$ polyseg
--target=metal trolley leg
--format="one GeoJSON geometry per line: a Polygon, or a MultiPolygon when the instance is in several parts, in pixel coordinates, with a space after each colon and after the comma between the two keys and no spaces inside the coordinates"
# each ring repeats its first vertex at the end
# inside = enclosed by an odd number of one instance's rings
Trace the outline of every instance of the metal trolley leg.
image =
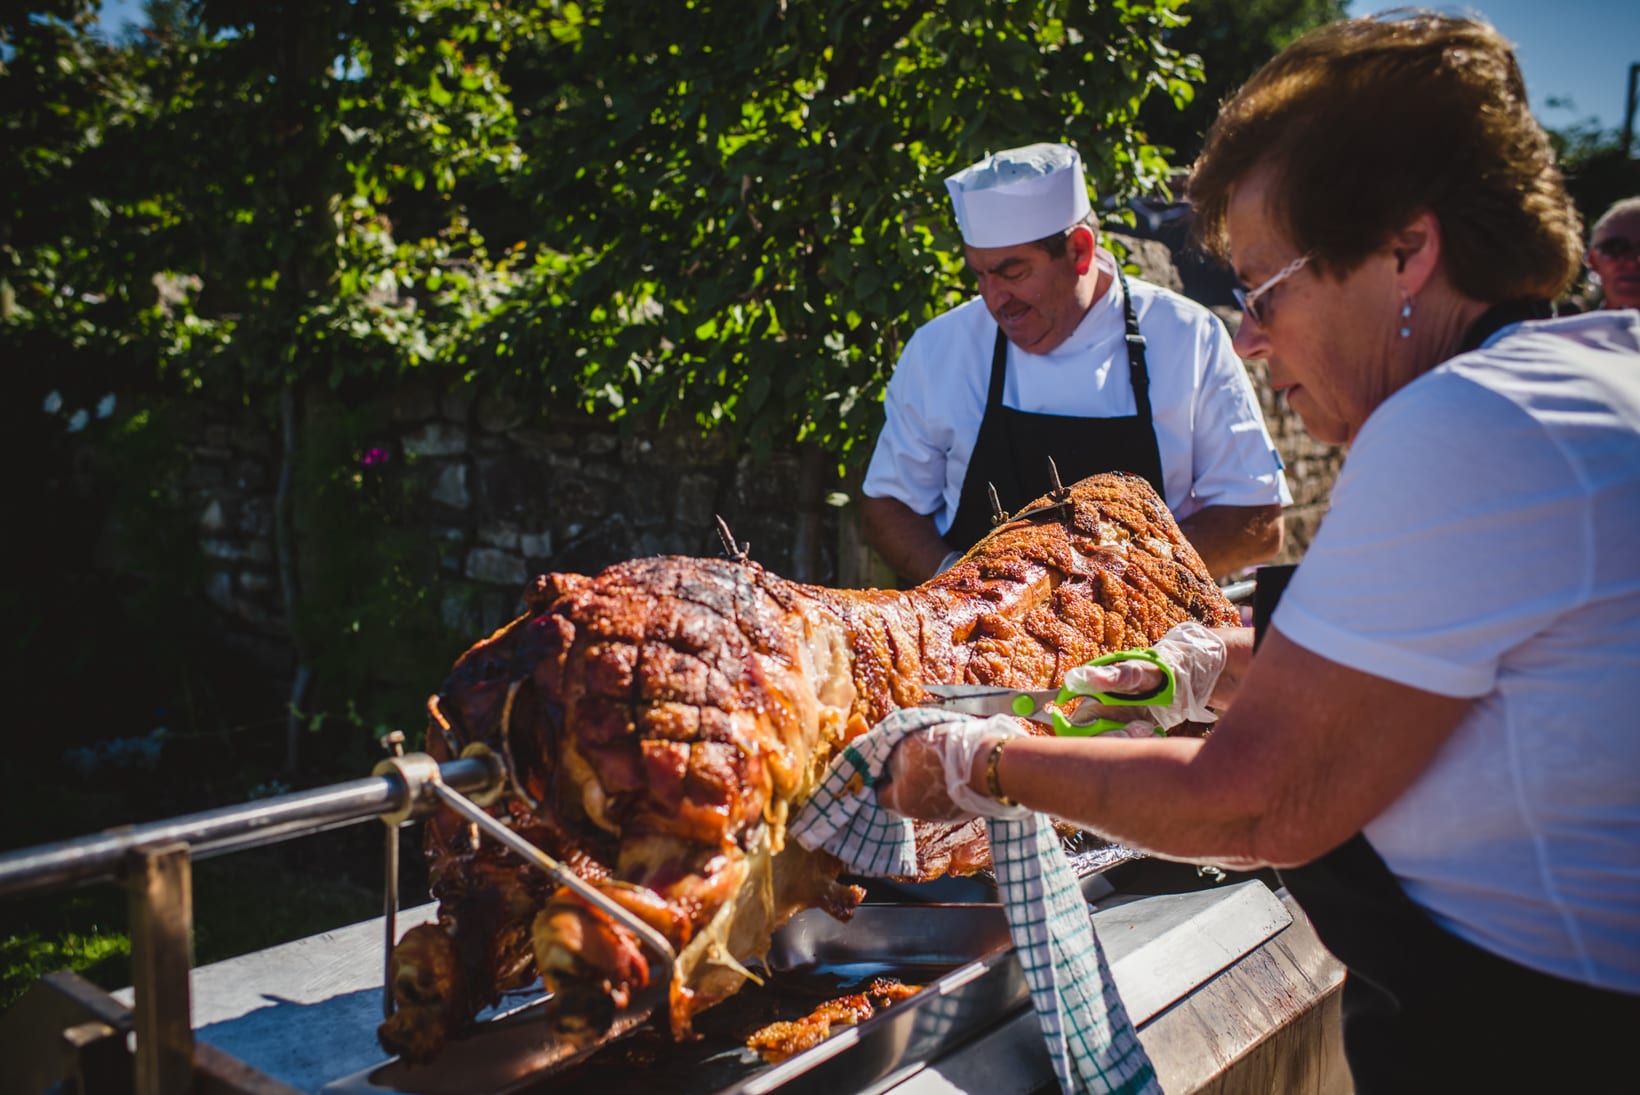
{"type": "Polygon", "coordinates": [[[194,1056],[190,986],[192,967],[192,905],[190,848],[186,842],[171,842],[134,850],[129,854],[127,882],[131,931],[136,1046],[135,1085],[136,1095],[185,1095],[193,1088],[194,1056]]]}

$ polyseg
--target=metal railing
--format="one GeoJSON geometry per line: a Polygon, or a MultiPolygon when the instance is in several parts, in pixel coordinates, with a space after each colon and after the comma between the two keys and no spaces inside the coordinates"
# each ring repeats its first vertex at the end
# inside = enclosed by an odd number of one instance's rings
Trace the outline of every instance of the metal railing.
{"type": "MultiPolygon", "coordinates": [[[[0,898],[38,894],[98,881],[123,882],[127,892],[133,996],[129,1029],[136,1036],[132,1079],[136,1095],[167,1095],[194,1090],[199,1056],[194,1042],[190,988],[193,926],[191,860],[264,846],[376,818],[388,822],[389,848],[396,849],[397,826],[443,799],[438,789],[484,796],[500,790],[506,778],[502,761],[488,751],[441,765],[428,761],[420,771],[405,771],[390,760],[368,778],[155,822],[115,828],[91,835],[0,854],[0,898]]],[[[104,1021],[82,1024],[75,1047],[81,1054],[100,1052],[92,1042],[124,1044],[126,1031],[104,1021]]],[[[264,1092],[285,1091],[285,1086],[257,1077],[251,1087],[228,1088],[264,1092]]],[[[396,879],[389,877],[389,909],[395,898],[396,879]]]]}

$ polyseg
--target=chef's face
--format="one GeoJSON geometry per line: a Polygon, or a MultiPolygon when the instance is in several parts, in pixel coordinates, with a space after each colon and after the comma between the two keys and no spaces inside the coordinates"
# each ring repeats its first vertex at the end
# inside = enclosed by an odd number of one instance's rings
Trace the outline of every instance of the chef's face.
{"type": "Polygon", "coordinates": [[[1062,344],[1077,328],[1096,296],[1097,268],[1094,264],[1095,240],[1092,230],[1080,225],[1067,235],[1065,253],[1056,257],[1035,243],[993,248],[965,247],[966,262],[977,278],[978,289],[988,309],[1007,339],[1027,353],[1046,354],[1062,344]]]}
{"type": "MultiPolygon", "coordinates": [[[[1260,321],[1244,314],[1233,344],[1241,357],[1267,361],[1271,386],[1301,418],[1307,431],[1323,442],[1339,444],[1351,442],[1369,413],[1397,387],[1395,368],[1407,355],[1396,343],[1401,299],[1394,281],[1395,259],[1387,249],[1344,276],[1318,272],[1316,262],[1306,262],[1259,297],[1260,321]]],[[[1260,167],[1234,187],[1226,214],[1234,270],[1245,285],[1258,287],[1300,257],[1298,250],[1266,210],[1272,170],[1260,167]]]]}
{"type": "Polygon", "coordinates": [[[1640,308],[1640,211],[1616,215],[1601,227],[1592,241],[1587,258],[1589,266],[1600,278],[1605,308],[1640,308]]]}

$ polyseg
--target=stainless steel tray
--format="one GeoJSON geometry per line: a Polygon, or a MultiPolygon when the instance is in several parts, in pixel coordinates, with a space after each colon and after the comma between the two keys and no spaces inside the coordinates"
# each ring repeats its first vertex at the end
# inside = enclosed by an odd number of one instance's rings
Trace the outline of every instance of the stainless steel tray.
{"type": "Polygon", "coordinates": [[[325,1085],[325,1095],[470,1095],[475,1092],[545,1091],[591,1095],[636,1095],[657,1090],[705,1095],[756,1095],[776,1089],[792,1093],[853,1090],[908,1074],[977,1030],[1026,1005],[1027,993],[999,905],[862,905],[846,925],[815,909],[801,913],[777,933],[766,963],[766,983],[751,986],[696,1018],[699,1041],[677,1045],[659,1028],[643,1028],[564,1073],[542,1074],[531,1048],[540,1044],[539,1003],[483,1023],[467,1037],[451,1043],[433,1064],[417,1068],[393,1060],[325,1085]],[[913,996],[783,1062],[771,1064],[743,1046],[747,1034],[770,1022],[804,1017],[821,1001],[853,991],[879,975],[925,986],[913,996]]]}
{"type": "MultiPolygon", "coordinates": [[[[194,1017],[198,1039],[274,1079],[305,1092],[358,1095],[436,1091],[480,1095],[486,1091],[620,1092],[661,1090],[720,1095],[762,1095],[767,1092],[880,1092],[912,1082],[987,1033],[1029,1020],[1026,996],[1000,906],[969,904],[866,904],[844,925],[816,910],[800,914],[778,933],[768,961],[774,976],[697,1017],[703,1040],[680,1047],[647,1027],[574,1069],[545,1077],[532,1071],[529,1055],[541,1029],[525,1011],[487,1023],[436,1064],[413,1074],[384,1060],[373,1033],[381,1018],[382,922],[376,919],[194,970],[194,1017]],[[808,1014],[815,1003],[879,973],[926,986],[921,993],[781,1064],[767,1065],[741,1046],[744,1034],[766,1022],[808,1014]]],[[[1082,881],[1116,985],[1133,1021],[1140,1026],[1289,924],[1292,916],[1262,882],[1247,882],[1184,893],[1114,894],[1102,875],[1082,881]]],[[[402,913],[400,927],[432,918],[431,904],[402,913]]],[[[531,999],[520,996],[512,1005],[528,1009],[531,999]]]]}
{"type": "MultiPolygon", "coordinates": [[[[584,1095],[645,1095],[658,1089],[688,1095],[833,1095],[837,1092],[884,1092],[977,1037],[1028,1010],[1028,994],[1001,907],[996,905],[863,905],[846,925],[814,909],[801,914],[779,932],[767,961],[771,976],[697,1017],[700,1041],[678,1046],[658,1030],[646,1028],[565,1072],[530,1076],[523,1067],[508,1075],[499,1070],[521,1028],[506,1023],[474,1032],[468,1048],[417,1071],[390,1062],[324,1087],[326,1095],[446,1094],[502,1091],[584,1095]],[[768,1022],[807,1015],[814,1005],[881,974],[925,986],[921,992],[783,1062],[769,1065],[743,1046],[745,1035],[768,1022]]],[[[1139,1027],[1291,923],[1291,914],[1262,882],[1250,881],[1205,890],[1138,897],[1112,893],[1091,914],[1130,1020],[1139,1027]]]]}

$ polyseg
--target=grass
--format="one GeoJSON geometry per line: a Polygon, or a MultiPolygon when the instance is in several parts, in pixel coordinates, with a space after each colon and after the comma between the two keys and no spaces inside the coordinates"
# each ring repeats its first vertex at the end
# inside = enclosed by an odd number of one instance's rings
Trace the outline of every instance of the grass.
{"type": "Polygon", "coordinates": [[[102,930],[94,925],[89,934],[67,929],[46,937],[35,930],[0,938],[0,1009],[9,1006],[36,980],[47,973],[67,969],[80,973],[103,987],[118,987],[129,968],[130,940],[123,932],[102,930]]]}

